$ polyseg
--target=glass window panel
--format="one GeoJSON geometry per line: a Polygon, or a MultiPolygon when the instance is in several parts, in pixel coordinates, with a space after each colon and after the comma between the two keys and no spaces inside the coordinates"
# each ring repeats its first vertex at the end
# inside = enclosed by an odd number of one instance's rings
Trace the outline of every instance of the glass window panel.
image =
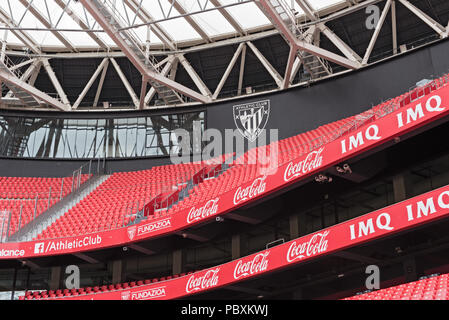
{"type": "Polygon", "coordinates": [[[200,121],[204,131],[204,111],[196,114],[177,114],[161,116],[130,118],[104,119],[50,119],[11,117],[7,118],[0,116],[0,155],[16,157],[38,157],[62,159],[91,159],[107,157],[139,157],[163,155],[165,151],[169,152],[173,145],[177,145],[178,141],[174,131],[178,128],[184,128],[192,134],[192,121],[200,121]]]}

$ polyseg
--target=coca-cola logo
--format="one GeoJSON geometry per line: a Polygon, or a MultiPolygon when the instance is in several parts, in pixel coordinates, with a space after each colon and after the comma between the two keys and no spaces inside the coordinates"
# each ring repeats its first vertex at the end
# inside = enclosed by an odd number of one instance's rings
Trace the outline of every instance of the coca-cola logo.
{"type": "Polygon", "coordinates": [[[290,162],[284,172],[284,181],[287,182],[295,178],[310,172],[316,169],[322,165],[322,153],[325,147],[323,147],[318,150],[312,152],[308,154],[306,158],[298,162],[299,163],[290,162]]]}
{"type": "Polygon", "coordinates": [[[242,277],[245,277],[253,275],[257,273],[262,272],[267,270],[269,261],[267,257],[271,251],[265,251],[267,252],[260,253],[254,256],[252,260],[244,262],[244,259],[239,260],[236,265],[234,271],[234,279],[238,279],[242,277]]]}
{"type": "Polygon", "coordinates": [[[267,176],[263,176],[255,179],[252,184],[244,188],[240,187],[235,192],[233,201],[235,205],[255,197],[261,194],[265,191],[266,185],[265,181],[267,176]]]}
{"type": "Polygon", "coordinates": [[[210,288],[215,286],[217,285],[219,280],[219,276],[218,274],[220,270],[220,268],[217,268],[209,270],[202,276],[198,276],[197,278],[194,274],[188,280],[186,286],[186,293],[189,293],[210,288]]]}
{"type": "Polygon", "coordinates": [[[217,197],[217,198],[209,200],[205,205],[199,208],[192,207],[189,212],[188,216],[187,217],[187,223],[189,223],[203,219],[207,217],[216,213],[217,213],[218,209],[218,205],[219,197],[217,197]]]}
{"type": "Polygon", "coordinates": [[[326,239],[330,231],[326,231],[314,234],[309,240],[302,243],[298,243],[295,241],[291,244],[288,250],[286,259],[289,263],[298,260],[318,254],[326,251],[328,246],[328,242],[326,239]]]}

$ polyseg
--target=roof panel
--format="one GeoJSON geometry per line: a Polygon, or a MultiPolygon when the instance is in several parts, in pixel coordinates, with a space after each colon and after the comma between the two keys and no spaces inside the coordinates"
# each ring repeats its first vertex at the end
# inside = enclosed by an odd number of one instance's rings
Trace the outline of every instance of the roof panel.
{"type": "Polygon", "coordinates": [[[193,15],[193,18],[204,31],[210,36],[214,36],[227,33],[235,32],[235,30],[232,26],[224,17],[220,12],[216,10],[193,15]]]}
{"type": "Polygon", "coordinates": [[[190,25],[184,18],[178,18],[158,23],[170,34],[174,41],[183,41],[193,39],[198,39],[202,38],[199,35],[190,25]]]}
{"type": "MultiPolygon", "coordinates": [[[[153,18],[159,25],[165,29],[175,42],[201,39],[200,35],[174,7],[172,0],[133,0],[137,5],[141,5],[153,18]]],[[[57,28],[64,29],[60,33],[76,46],[95,46],[99,45],[87,34],[79,31],[75,32],[69,30],[81,30],[79,23],[75,21],[57,4],[52,0],[35,0],[33,4],[53,25],[57,24],[57,28]],[[48,3],[48,11],[44,4],[48,3]]],[[[188,13],[198,12],[207,9],[211,11],[194,14],[190,16],[203,30],[210,37],[228,33],[232,34],[235,30],[222,14],[215,8],[214,4],[207,0],[175,0],[188,13]]],[[[243,30],[252,29],[271,24],[270,22],[254,2],[240,4],[238,0],[218,0],[222,6],[229,6],[224,9],[236,20],[243,30]]],[[[0,8],[11,15],[16,22],[20,22],[20,26],[37,29],[45,29],[41,22],[29,12],[24,16],[26,9],[18,0],[2,0],[0,4],[0,8]]],[[[83,6],[80,2],[72,0],[63,0],[69,4],[69,8],[91,29],[102,30],[99,25],[83,6]]],[[[27,32],[34,38],[39,45],[55,45],[63,47],[62,43],[50,32],[46,30],[28,30],[27,32]]],[[[144,24],[123,0],[113,0],[122,18],[127,24],[144,24]]],[[[339,3],[344,3],[346,0],[305,0],[315,11],[339,3]]],[[[145,26],[134,29],[142,43],[146,41],[147,31],[145,26]]],[[[114,42],[109,38],[105,32],[99,32],[95,34],[108,45],[115,46],[114,42]]],[[[295,0],[283,0],[289,5],[293,5],[297,16],[304,13],[295,0]]],[[[159,45],[162,41],[152,32],[150,32],[150,42],[159,45]]],[[[18,39],[11,36],[8,41],[15,43],[18,39]]]]}
{"type": "MultiPolygon", "coordinates": [[[[270,22],[260,9],[253,3],[246,3],[235,6],[229,7],[225,9],[236,19],[243,29],[249,29],[254,28],[265,25],[270,24],[270,22]]],[[[235,0],[219,0],[223,5],[227,5],[235,2],[235,0]]]]}

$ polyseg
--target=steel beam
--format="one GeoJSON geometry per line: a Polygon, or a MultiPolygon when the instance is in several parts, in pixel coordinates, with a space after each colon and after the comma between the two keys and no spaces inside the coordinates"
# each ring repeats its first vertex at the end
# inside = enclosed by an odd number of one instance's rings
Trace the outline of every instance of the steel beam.
{"type": "Polygon", "coordinates": [[[391,8],[392,26],[392,36],[393,54],[397,54],[398,50],[397,33],[397,28],[396,9],[396,2],[397,1],[393,0],[391,4],[391,8]]]}
{"type": "Polygon", "coordinates": [[[189,97],[197,101],[204,103],[210,102],[211,98],[200,94],[199,93],[164,76],[149,69],[145,63],[138,57],[136,53],[119,35],[119,30],[115,29],[106,17],[102,14],[94,3],[95,0],[79,0],[102,27],[113,41],[119,46],[131,62],[142,75],[189,97]]]}
{"type": "Polygon", "coordinates": [[[216,100],[223,87],[239,56],[242,51],[245,44],[241,43],[238,47],[231,60],[222,77],[212,97],[212,99],[216,100]]]}
{"type": "Polygon", "coordinates": [[[245,42],[244,45],[242,49],[240,66],[239,75],[238,86],[238,90],[237,95],[241,95],[243,82],[244,73],[246,56],[246,53],[247,47],[245,42]]]}
{"type": "Polygon", "coordinates": [[[355,61],[361,62],[362,58],[353,50],[340,38],[331,30],[323,23],[322,23],[317,25],[317,26],[326,37],[350,60],[355,61]]]}
{"type": "Polygon", "coordinates": [[[211,91],[208,88],[201,78],[193,68],[183,54],[179,54],[181,55],[176,55],[179,60],[179,61],[191,78],[194,82],[197,87],[204,96],[211,97],[212,95],[211,91]]]}
{"type": "Polygon", "coordinates": [[[47,58],[43,58],[42,61],[44,67],[48,74],[50,79],[58,94],[64,104],[70,107],[70,103],[65,93],[50,64],[47,58]]]}
{"type": "Polygon", "coordinates": [[[445,28],[440,24],[433,19],[418,8],[406,0],[399,0],[403,5],[411,11],[418,17],[439,34],[441,38],[444,38],[448,36],[448,35],[445,28]]]}
{"type": "Polygon", "coordinates": [[[303,0],[296,0],[296,2],[299,6],[304,12],[307,18],[308,18],[312,21],[316,20],[317,18],[313,10],[309,5],[308,3],[307,3],[303,0]]]}
{"type": "MultiPolygon", "coordinates": [[[[59,7],[64,10],[64,12],[68,15],[84,30],[88,30],[90,29],[88,25],[68,6],[68,2],[65,0],[54,0],[59,7]]],[[[108,49],[108,48],[107,44],[102,41],[95,33],[91,32],[86,32],[88,36],[92,38],[100,47],[104,49],[108,49]]]]}
{"type": "Polygon", "coordinates": [[[209,36],[196,22],[191,16],[187,15],[188,13],[180,3],[176,0],[167,0],[170,4],[171,6],[172,2],[174,7],[180,14],[184,15],[184,18],[192,27],[201,37],[204,41],[208,43],[212,42],[211,38],[209,36]]]}
{"type": "Polygon", "coordinates": [[[93,106],[94,107],[96,107],[98,104],[99,99],[104,82],[106,74],[108,69],[109,63],[109,58],[107,58],[106,62],[101,75],[99,85],[98,85],[94,101],[93,106]]]}
{"type": "Polygon", "coordinates": [[[298,72],[302,63],[302,61],[298,58],[300,57],[296,57],[293,65],[292,70],[290,77],[290,84],[293,83],[294,78],[298,72]]]}
{"type": "Polygon", "coordinates": [[[294,35],[278,12],[271,4],[270,0],[261,0],[256,2],[259,6],[259,7],[266,15],[280,33],[288,43],[296,49],[301,50],[330,61],[350,69],[356,69],[360,68],[360,64],[358,62],[350,60],[346,58],[324,49],[301,40],[300,40],[294,35]]]}
{"type": "Polygon", "coordinates": [[[263,55],[255,46],[255,45],[250,42],[247,42],[247,44],[251,49],[262,64],[269,73],[273,78],[280,89],[282,86],[283,80],[282,78],[277,71],[269,62],[263,55]]]}
{"type": "Polygon", "coordinates": [[[53,30],[53,26],[51,24],[34,5],[27,0],[17,0],[29,11],[47,28],[51,29],[50,32],[63,44],[71,51],[76,52],[78,51],[70,42],[69,40],[65,38],[62,34],[57,31],[53,30]]]}
{"type": "MultiPolygon", "coordinates": [[[[161,40],[163,44],[171,50],[176,50],[176,46],[175,43],[168,33],[158,24],[154,23],[149,25],[150,30],[161,40]]],[[[150,13],[142,6],[139,9],[139,3],[135,0],[123,0],[128,6],[142,21],[146,23],[150,23],[154,21],[154,19],[150,13]]]]}
{"type": "Polygon", "coordinates": [[[81,93],[80,94],[74,104],[73,103],[72,109],[77,109],[80,104],[89,90],[100,73],[104,68],[108,62],[108,58],[104,58],[93,74],[81,93]]]}
{"type": "Polygon", "coordinates": [[[290,84],[291,76],[293,70],[293,66],[295,62],[295,60],[297,56],[297,52],[294,47],[291,47],[290,50],[287,62],[286,71],[285,69],[284,79],[282,85],[282,89],[284,89],[288,88],[290,84]]]}
{"type": "MultiPolygon", "coordinates": [[[[206,96],[212,96],[210,91],[193,68],[191,66],[183,54],[178,54],[177,57],[191,78],[197,86],[202,94],[206,96]]],[[[174,41],[158,24],[154,24],[149,27],[167,47],[171,50],[176,51],[177,49],[174,41]]],[[[150,23],[154,20],[150,13],[142,7],[139,7],[137,0],[125,0],[128,5],[134,13],[138,15],[141,20],[146,23],[150,23]]]]}
{"type": "Polygon", "coordinates": [[[244,36],[245,32],[240,25],[225,8],[221,8],[222,5],[219,0],[210,0],[211,3],[216,7],[218,7],[218,10],[223,16],[231,25],[241,37],[243,34],[244,36]]]}
{"type": "Polygon", "coordinates": [[[133,102],[136,109],[139,108],[140,101],[139,100],[137,96],[129,82],[118,64],[114,58],[110,58],[111,61],[121,80],[129,94],[132,99],[133,102]]]}
{"type": "Polygon", "coordinates": [[[12,28],[11,32],[28,48],[34,53],[37,54],[42,54],[41,50],[39,49],[37,44],[35,40],[26,32],[21,30],[14,30],[13,28],[17,27],[18,26],[12,18],[1,8],[0,9],[0,19],[4,24],[10,28],[12,28]]]}
{"type": "MultiPolygon", "coordinates": [[[[174,62],[177,61],[177,58],[173,56],[171,56],[166,59],[168,59],[167,62],[161,72],[162,75],[167,76],[170,71],[172,67],[174,62]]],[[[144,101],[144,107],[149,105],[150,102],[156,93],[156,91],[152,86],[146,95],[144,101]]]]}
{"type": "Polygon", "coordinates": [[[362,62],[362,64],[366,65],[367,64],[375,44],[377,40],[382,27],[386,18],[388,12],[390,8],[392,0],[388,0],[384,8],[380,18],[377,24],[373,35],[371,39],[362,62]]]}
{"type": "Polygon", "coordinates": [[[63,111],[70,111],[71,107],[64,104],[58,100],[51,97],[45,93],[39,90],[14,76],[3,71],[0,71],[0,78],[4,83],[10,84],[19,88],[27,92],[37,98],[43,101],[49,105],[63,111]]]}

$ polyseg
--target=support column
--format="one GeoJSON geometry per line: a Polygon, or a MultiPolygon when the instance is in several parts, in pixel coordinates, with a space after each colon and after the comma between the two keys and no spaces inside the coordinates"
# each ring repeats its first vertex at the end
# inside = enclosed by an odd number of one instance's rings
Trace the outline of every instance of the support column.
{"type": "Polygon", "coordinates": [[[111,265],[112,269],[112,283],[116,284],[118,283],[122,283],[123,281],[123,261],[121,260],[114,260],[111,265]]]}
{"type": "Polygon", "coordinates": [[[232,236],[231,242],[231,246],[232,260],[234,260],[240,258],[242,255],[242,245],[241,236],[240,234],[236,234],[232,236]]]}
{"type": "Polygon", "coordinates": [[[410,192],[410,188],[407,184],[406,178],[404,174],[400,174],[393,177],[393,184],[394,200],[395,202],[399,202],[404,200],[407,199],[410,192]]]}
{"type": "Polygon", "coordinates": [[[414,257],[410,258],[409,258],[403,261],[403,267],[404,271],[405,281],[406,282],[416,281],[418,279],[418,275],[417,270],[416,261],[414,257]]]}
{"type": "Polygon", "coordinates": [[[300,288],[298,288],[292,292],[292,300],[302,300],[303,298],[303,290],[300,288]]]}
{"type": "Polygon", "coordinates": [[[181,249],[173,251],[173,255],[172,272],[173,275],[182,273],[184,270],[185,254],[183,250],[181,249]]]}
{"type": "Polygon", "coordinates": [[[50,290],[54,290],[61,289],[61,267],[59,266],[55,267],[53,267],[51,268],[51,272],[49,284],[49,288],[50,290]]]}
{"type": "Polygon", "coordinates": [[[292,215],[289,217],[290,235],[290,240],[295,239],[299,237],[299,220],[298,215],[292,215]]]}

